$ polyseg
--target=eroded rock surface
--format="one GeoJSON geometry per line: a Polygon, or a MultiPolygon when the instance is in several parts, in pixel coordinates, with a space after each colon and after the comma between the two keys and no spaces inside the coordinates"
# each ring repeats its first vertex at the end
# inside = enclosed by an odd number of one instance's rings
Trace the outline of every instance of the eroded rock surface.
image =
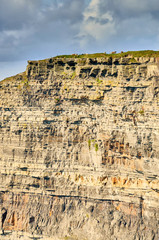
{"type": "Polygon", "coordinates": [[[57,59],[53,58],[41,61],[29,61],[26,72],[4,81],[0,82],[0,197],[1,219],[5,208],[6,216],[1,227],[6,231],[19,231],[27,234],[38,235],[42,239],[49,237],[53,239],[108,240],[121,240],[125,239],[134,240],[141,239],[148,240],[159,240],[159,104],[159,64],[157,58],[133,58],[129,57],[117,58],[110,58],[57,59]]]}

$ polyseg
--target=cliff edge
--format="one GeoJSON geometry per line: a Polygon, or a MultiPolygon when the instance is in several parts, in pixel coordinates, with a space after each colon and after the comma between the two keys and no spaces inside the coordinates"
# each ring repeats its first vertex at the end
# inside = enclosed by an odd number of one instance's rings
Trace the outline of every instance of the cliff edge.
{"type": "MultiPolygon", "coordinates": [[[[0,197],[1,227],[7,235],[7,240],[11,236],[11,232],[20,232],[27,235],[29,239],[36,235],[38,239],[89,240],[122,240],[126,239],[133,240],[141,239],[146,240],[158,240],[159,236],[159,88],[159,52],[142,52],[115,54],[110,55],[104,54],[63,56],[37,61],[28,61],[27,71],[0,82],[0,197]]],[[[3,234],[0,239],[6,239],[3,234]]]]}

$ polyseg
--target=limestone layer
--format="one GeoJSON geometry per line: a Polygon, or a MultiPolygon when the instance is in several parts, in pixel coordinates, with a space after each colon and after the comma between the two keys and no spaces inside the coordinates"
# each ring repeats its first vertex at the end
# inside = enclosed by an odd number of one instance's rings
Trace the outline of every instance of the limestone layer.
{"type": "Polygon", "coordinates": [[[22,231],[28,234],[37,234],[44,238],[49,237],[53,239],[98,240],[121,240],[125,239],[134,240],[140,239],[147,240],[159,240],[159,104],[159,63],[157,58],[134,58],[130,56],[121,58],[52,58],[41,61],[29,61],[26,72],[0,82],[0,197],[1,219],[4,231],[22,231]]]}

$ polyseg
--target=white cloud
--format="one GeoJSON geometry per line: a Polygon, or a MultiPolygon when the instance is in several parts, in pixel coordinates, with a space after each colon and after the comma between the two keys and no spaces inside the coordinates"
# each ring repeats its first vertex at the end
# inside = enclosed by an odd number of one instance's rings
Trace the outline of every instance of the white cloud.
{"type": "Polygon", "coordinates": [[[131,49],[135,48],[140,49],[149,48],[153,49],[157,47],[158,41],[159,28],[158,27],[159,17],[158,13],[159,9],[159,0],[139,0],[141,1],[135,0],[91,0],[88,6],[83,13],[84,17],[83,21],[80,28],[80,32],[78,35],[81,46],[85,46],[85,48],[89,48],[91,42],[96,46],[103,50],[107,46],[113,50],[114,48],[121,49],[131,49]]]}
{"type": "Polygon", "coordinates": [[[158,26],[159,18],[158,12],[159,10],[159,0],[82,0],[0,0],[0,61],[7,60],[15,60],[31,58],[43,58],[56,55],[57,54],[88,51],[86,52],[104,51],[119,50],[151,48],[155,48],[159,44],[158,40],[159,30],[158,26]]]}
{"type": "Polygon", "coordinates": [[[92,0],[89,5],[85,10],[83,14],[84,16],[83,22],[80,28],[80,32],[78,35],[78,36],[80,39],[81,46],[89,44],[90,39],[91,37],[95,40],[101,42],[109,40],[116,32],[115,27],[115,22],[111,13],[109,10],[103,13],[101,13],[100,9],[100,5],[101,1],[99,0],[92,0]],[[81,37],[84,36],[83,38],[81,37]]]}

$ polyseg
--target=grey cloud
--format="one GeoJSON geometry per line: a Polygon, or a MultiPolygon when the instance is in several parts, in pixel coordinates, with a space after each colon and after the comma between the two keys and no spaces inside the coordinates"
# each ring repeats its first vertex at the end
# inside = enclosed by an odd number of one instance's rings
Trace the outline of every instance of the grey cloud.
{"type": "Polygon", "coordinates": [[[84,15],[85,17],[80,29],[80,36],[85,35],[85,40],[81,40],[81,45],[85,44],[85,45],[89,47],[89,41],[86,37],[88,34],[88,39],[92,36],[96,42],[99,48],[104,50],[105,46],[110,49],[113,49],[114,45],[117,50],[124,49],[150,49],[154,49],[158,47],[159,41],[159,28],[158,26],[159,16],[157,13],[159,10],[159,0],[139,0],[141,1],[135,0],[92,0],[89,5],[85,10],[84,15]]]}
{"type": "Polygon", "coordinates": [[[98,23],[102,25],[107,24],[109,21],[109,19],[105,18],[106,19],[101,19],[96,17],[92,17],[92,16],[88,18],[87,21],[90,22],[98,23]]]}
{"type": "Polygon", "coordinates": [[[102,13],[109,10],[113,14],[114,18],[120,19],[125,18],[133,18],[139,17],[142,15],[149,14],[153,16],[158,18],[159,16],[157,13],[159,10],[159,1],[157,0],[118,0],[118,2],[115,0],[101,0],[99,6],[101,14],[102,13]]]}
{"type": "Polygon", "coordinates": [[[73,40],[76,35],[78,31],[79,25],[83,17],[82,13],[83,13],[85,4],[85,0],[57,0],[6,0],[0,0],[0,61],[8,58],[9,60],[13,59],[17,60],[27,58],[32,58],[41,57],[41,51],[46,55],[52,51],[52,55],[59,49],[61,43],[61,50],[67,49],[70,51],[70,45],[73,45],[73,40]]]}
{"type": "Polygon", "coordinates": [[[35,58],[44,58],[58,54],[84,51],[88,52],[93,51],[106,51],[107,48],[112,50],[115,45],[117,49],[132,48],[154,48],[158,45],[159,33],[158,21],[159,1],[157,0],[82,0],[0,0],[0,61],[8,61],[35,58]]]}
{"type": "Polygon", "coordinates": [[[38,12],[38,7],[39,9],[40,5],[39,3],[42,1],[34,0],[35,1],[29,0],[0,0],[0,30],[17,30],[21,28],[21,27],[25,25],[30,24],[34,21],[36,21],[37,16],[38,12]]]}
{"type": "Polygon", "coordinates": [[[51,8],[51,7],[46,10],[45,19],[47,21],[59,21],[65,23],[62,21],[67,21],[71,24],[74,24],[82,20],[83,16],[82,14],[84,10],[84,0],[73,0],[75,1],[69,0],[64,0],[66,1],[61,1],[61,4],[55,6],[51,8]]]}

